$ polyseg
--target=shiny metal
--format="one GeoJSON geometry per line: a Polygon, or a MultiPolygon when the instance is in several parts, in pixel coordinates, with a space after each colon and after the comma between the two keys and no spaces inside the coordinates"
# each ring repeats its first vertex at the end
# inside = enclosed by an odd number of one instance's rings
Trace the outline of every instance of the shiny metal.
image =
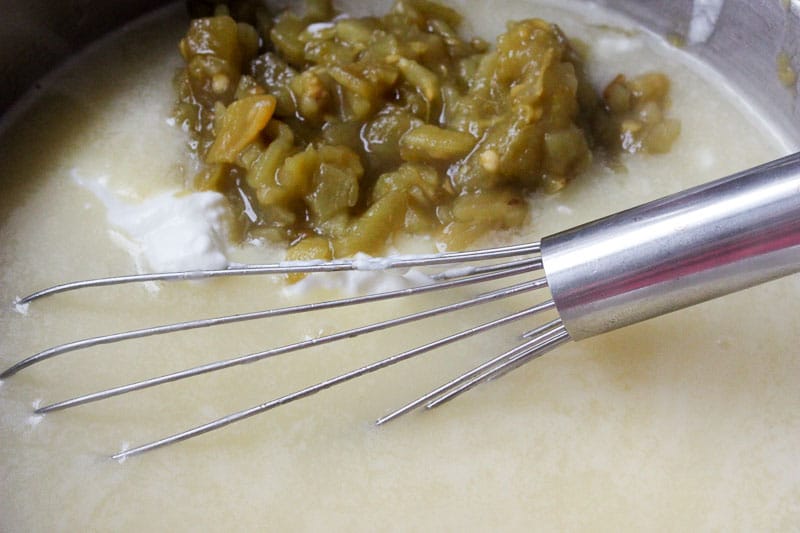
{"type": "MultiPolygon", "coordinates": [[[[509,366],[522,364],[543,355],[569,340],[569,336],[559,318],[521,336],[530,339],[502,354],[493,358],[409,403],[376,420],[375,425],[381,425],[416,409],[424,404],[429,409],[433,408],[444,402],[449,400],[482,382],[497,376],[499,372],[505,371],[509,366]]],[[[550,300],[547,305],[553,305],[550,300]]]]}
{"type": "Polygon", "coordinates": [[[512,370],[545,354],[572,339],[561,323],[555,328],[526,343],[527,348],[516,350],[513,354],[509,354],[495,365],[484,370],[476,373],[477,368],[458,378],[459,384],[449,388],[434,399],[426,403],[426,408],[431,409],[451,400],[463,393],[480,384],[504,375],[512,370]],[[468,375],[475,373],[471,378],[465,379],[468,375]]]}
{"type": "Polygon", "coordinates": [[[542,239],[542,259],[551,292],[566,329],[575,341],[590,337],[800,271],[800,157],[798,153],[750,170],[678,193],[564,232],[542,239]]]}

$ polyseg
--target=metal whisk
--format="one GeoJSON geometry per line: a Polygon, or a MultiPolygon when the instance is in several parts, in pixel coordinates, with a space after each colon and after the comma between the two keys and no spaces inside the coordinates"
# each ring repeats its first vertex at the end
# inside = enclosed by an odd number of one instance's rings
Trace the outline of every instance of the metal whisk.
{"type": "Polygon", "coordinates": [[[435,407],[479,383],[491,379],[536,358],[570,340],[584,339],[800,271],[800,153],[550,236],[537,243],[457,253],[232,267],[227,269],[138,275],[74,282],[39,291],[17,301],[22,304],[64,291],[133,282],[189,280],[225,276],[370,270],[418,267],[445,267],[419,286],[388,292],[155,327],[81,340],[51,348],[20,361],[0,374],[3,380],[34,364],[71,351],[124,340],[274,316],[354,305],[464,286],[543,271],[544,276],[480,294],[463,301],[247,355],[216,362],[47,405],[35,411],[43,414],[355,336],[547,287],[553,298],[537,305],[386,358],[287,395],[154,442],[113,454],[117,460],[199,435],[471,336],[548,310],[557,312],[558,317],[522,335],[522,343],[379,419],[379,425],[421,406],[435,407]]]}

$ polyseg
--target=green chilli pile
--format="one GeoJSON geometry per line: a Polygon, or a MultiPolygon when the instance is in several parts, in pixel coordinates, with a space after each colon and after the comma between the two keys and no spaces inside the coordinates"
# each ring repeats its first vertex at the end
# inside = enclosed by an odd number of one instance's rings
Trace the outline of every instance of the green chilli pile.
{"type": "Polygon", "coordinates": [[[537,18],[510,23],[493,47],[479,38],[465,39],[459,31],[461,16],[451,8],[426,0],[398,0],[383,17],[352,18],[336,13],[328,0],[309,0],[301,13],[288,10],[276,14],[254,1],[190,4],[195,17],[179,47],[186,64],[175,80],[179,99],[174,116],[191,135],[190,145],[203,165],[191,186],[225,193],[238,209],[242,236],[288,243],[290,259],[346,257],[357,252],[380,253],[398,234],[427,235],[451,249],[462,249],[487,232],[517,227],[526,221],[531,191],[557,192],[587,168],[596,154],[612,157],[622,151],[659,153],[668,151],[681,130],[678,121],[664,117],[669,101],[669,78],[654,72],[629,80],[620,74],[600,95],[588,83],[581,54],[557,26],[537,18]]]}

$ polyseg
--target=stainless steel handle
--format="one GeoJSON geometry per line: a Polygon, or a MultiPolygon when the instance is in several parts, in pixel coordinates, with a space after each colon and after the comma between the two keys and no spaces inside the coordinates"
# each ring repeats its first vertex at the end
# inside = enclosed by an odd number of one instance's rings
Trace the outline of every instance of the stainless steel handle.
{"type": "Polygon", "coordinates": [[[767,164],[639,206],[623,212],[544,238],[542,242],[542,259],[553,299],[570,336],[577,340],[609,331],[800,271],[800,152],[767,164]]]}

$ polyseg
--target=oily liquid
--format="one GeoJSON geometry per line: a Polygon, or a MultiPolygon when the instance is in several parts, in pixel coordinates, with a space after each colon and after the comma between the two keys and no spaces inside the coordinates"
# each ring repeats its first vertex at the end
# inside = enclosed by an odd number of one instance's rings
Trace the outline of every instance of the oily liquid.
{"type": "MultiPolygon", "coordinates": [[[[455,299],[471,291],[313,316],[262,321],[90,349],[40,364],[0,384],[0,531],[155,530],[354,530],[707,529],[790,529],[800,521],[800,404],[797,301],[800,285],[796,276],[562,349],[429,413],[416,413],[378,429],[370,421],[514,344],[516,335],[540,322],[532,321],[466,341],[211,434],[118,463],[107,458],[112,453],[266,401],[332,375],[529,305],[535,297],[525,297],[382,334],[240,367],[42,417],[31,416],[35,405],[266,348],[455,299]]],[[[101,43],[64,71],[5,135],[0,146],[4,193],[0,197],[0,365],[4,367],[43,348],[87,336],[169,322],[291,304],[320,295],[285,291],[282,280],[257,278],[152,286],[126,286],[61,295],[32,304],[23,315],[11,305],[15,297],[61,281],[131,272],[135,267],[95,197],[69,177],[74,170],[87,178],[106,177],[109,188],[132,203],[181,184],[193,166],[183,155],[183,134],[166,123],[172,100],[170,77],[179,60],[174,48],[186,24],[177,7],[101,43]]],[[[572,13],[511,0],[468,7],[473,32],[492,40],[507,19],[542,15],[593,45],[592,75],[599,86],[618,72],[665,71],[673,81],[673,113],[684,128],[670,155],[625,158],[626,173],[615,173],[599,164],[561,193],[536,199],[529,228],[497,241],[526,241],[782,155],[786,149],[714,75],[686,65],[679,53],[641,33],[630,36],[601,27],[606,21],[629,29],[631,25],[590,7],[572,13]]],[[[274,252],[245,246],[232,259],[258,261],[274,257],[274,252]]],[[[422,250],[431,243],[406,243],[422,250]]]]}

